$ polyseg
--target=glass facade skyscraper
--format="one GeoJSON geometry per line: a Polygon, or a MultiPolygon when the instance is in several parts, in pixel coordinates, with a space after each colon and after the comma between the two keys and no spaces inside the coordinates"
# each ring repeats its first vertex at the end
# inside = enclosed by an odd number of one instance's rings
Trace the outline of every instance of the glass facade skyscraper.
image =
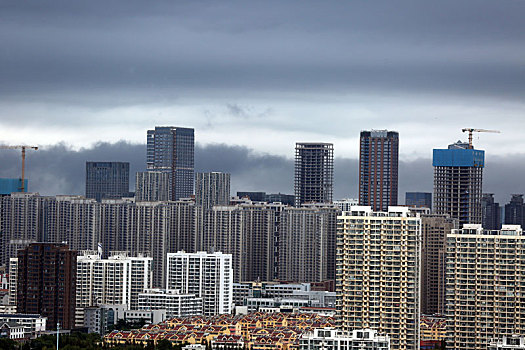
{"type": "Polygon", "coordinates": [[[406,192],[405,197],[405,205],[410,206],[421,207],[425,207],[431,209],[432,209],[432,193],[422,192],[406,192]]]}
{"type": "Polygon", "coordinates": [[[86,198],[90,198],[95,199],[100,202],[103,199],[116,199],[129,196],[129,162],[86,162],[86,198]]]}
{"type": "Polygon", "coordinates": [[[155,130],[147,130],[147,169],[161,171],[170,173],[171,196],[171,200],[176,200],[189,197],[193,195],[194,187],[194,128],[188,128],[170,127],[155,127],[155,130]]]}

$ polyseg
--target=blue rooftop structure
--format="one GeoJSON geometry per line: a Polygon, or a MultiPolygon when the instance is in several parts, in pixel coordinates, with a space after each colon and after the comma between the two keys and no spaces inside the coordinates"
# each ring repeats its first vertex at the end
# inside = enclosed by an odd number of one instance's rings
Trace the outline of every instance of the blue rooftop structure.
{"type": "Polygon", "coordinates": [[[469,149],[433,149],[433,166],[454,167],[484,167],[484,156],[485,152],[481,150],[469,149]]]}
{"type": "MultiPolygon", "coordinates": [[[[10,178],[0,178],[0,195],[8,195],[14,192],[21,192],[21,187],[22,184],[21,179],[17,178],[14,179],[10,178]]],[[[27,192],[28,186],[28,179],[24,179],[24,184],[25,192],[27,192]]]]}

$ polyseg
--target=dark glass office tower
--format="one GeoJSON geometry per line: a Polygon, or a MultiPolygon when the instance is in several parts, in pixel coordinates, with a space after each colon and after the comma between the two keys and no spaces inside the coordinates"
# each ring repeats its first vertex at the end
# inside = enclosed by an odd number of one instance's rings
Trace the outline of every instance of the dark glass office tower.
{"type": "Polygon", "coordinates": [[[93,198],[100,202],[103,199],[115,199],[129,196],[129,162],[86,162],[86,198],[93,198]]]}
{"type": "Polygon", "coordinates": [[[422,192],[406,192],[405,197],[405,205],[410,206],[421,207],[425,207],[431,209],[432,209],[432,193],[422,192]]]}
{"type": "Polygon", "coordinates": [[[333,158],[333,144],[329,143],[296,143],[295,154],[295,205],[300,206],[305,203],[331,203],[333,198],[333,158]]]}
{"type": "Polygon", "coordinates": [[[509,203],[505,205],[505,224],[521,225],[523,229],[525,227],[525,207],[523,198],[523,194],[513,194],[509,203]]]}
{"type": "Polygon", "coordinates": [[[190,197],[194,192],[194,128],[166,127],[155,127],[155,130],[147,130],[147,169],[161,171],[170,173],[171,189],[171,200],[190,197]]]}
{"type": "Polygon", "coordinates": [[[499,203],[496,203],[494,200],[493,194],[483,194],[481,203],[482,211],[482,227],[487,230],[501,230],[501,214],[499,203]]]}
{"type": "Polygon", "coordinates": [[[398,169],[399,147],[399,136],[398,132],[385,130],[373,130],[369,131],[362,131],[360,135],[360,152],[359,175],[359,205],[371,206],[374,211],[387,211],[389,206],[394,206],[398,204],[398,169]]]}

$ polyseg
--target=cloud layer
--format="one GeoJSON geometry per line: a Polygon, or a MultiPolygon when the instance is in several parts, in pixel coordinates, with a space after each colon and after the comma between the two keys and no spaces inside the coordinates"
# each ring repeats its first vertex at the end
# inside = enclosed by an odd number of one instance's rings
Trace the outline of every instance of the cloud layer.
{"type": "Polygon", "coordinates": [[[524,148],[525,76],[523,61],[525,54],[525,2],[480,0],[427,2],[409,1],[340,2],[224,1],[158,1],[153,4],[135,0],[74,2],[59,0],[50,3],[0,1],[0,126],[4,143],[56,144],[63,141],[77,149],[101,142],[130,141],[134,143],[144,143],[145,130],[156,125],[194,126],[201,144],[222,143],[247,147],[257,152],[287,156],[295,141],[316,141],[335,142],[338,157],[357,158],[356,139],[361,129],[386,128],[401,132],[402,159],[428,158],[433,147],[443,147],[461,137],[460,128],[471,127],[503,130],[504,137],[485,135],[476,143],[495,154],[503,156],[524,148]]]}

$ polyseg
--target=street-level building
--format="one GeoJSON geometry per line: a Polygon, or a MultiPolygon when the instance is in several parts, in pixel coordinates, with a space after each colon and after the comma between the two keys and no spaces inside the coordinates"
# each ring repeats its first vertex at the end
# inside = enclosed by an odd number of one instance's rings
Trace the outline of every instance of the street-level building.
{"type": "Polygon", "coordinates": [[[24,329],[24,333],[26,338],[34,338],[38,336],[46,331],[47,317],[44,317],[38,314],[0,314],[0,323],[15,323],[21,325],[24,329]]]}
{"type": "Polygon", "coordinates": [[[193,294],[183,294],[176,290],[154,289],[149,289],[139,294],[138,309],[148,311],[165,310],[167,318],[179,317],[183,317],[203,314],[202,304],[203,299],[193,294]]]}

